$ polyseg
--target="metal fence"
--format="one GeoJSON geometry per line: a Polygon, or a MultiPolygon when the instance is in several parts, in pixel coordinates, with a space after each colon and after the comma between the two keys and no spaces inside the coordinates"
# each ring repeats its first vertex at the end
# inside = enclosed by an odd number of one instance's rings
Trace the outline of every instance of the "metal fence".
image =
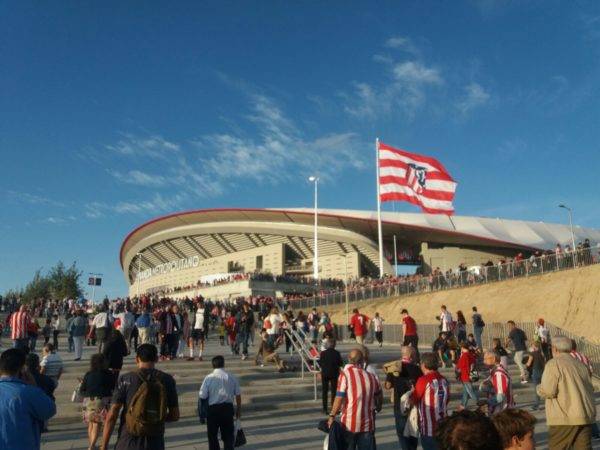
{"type": "Polygon", "coordinates": [[[290,306],[297,310],[321,307],[344,303],[348,296],[348,302],[358,302],[375,299],[413,295],[484,284],[518,278],[524,278],[596,264],[600,263],[599,247],[581,249],[574,252],[544,255],[496,265],[475,267],[468,270],[454,272],[435,276],[431,275],[418,278],[410,278],[386,281],[375,280],[369,285],[358,287],[350,287],[345,290],[290,301],[290,306]]]}
{"type": "MultiPolygon", "coordinates": [[[[582,337],[569,332],[552,324],[546,323],[552,337],[561,336],[565,336],[572,339],[576,342],[578,350],[589,358],[592,363],[595,376],[600,376],[600,345],[592,343],[582,337]]],[[[484,348],[493,348],[492,339],[499,338],[503,345],[508,337],[508,328],[506,323],[495,323],[486,323],[482,336],[482,343],[484,348]]],[[[430,347],[438,336],[441,328],[438,324],[418,324],[419,346],[430,347]]],[[[383,343],[400,345],[403,341],[402,324],[383,324],[383,343]]],[[[530,342],[534,342],[535,336],[536,322],[517,322],[516,326],[522,329],[526,334],[530,342]]],[[[335,325],[336,335],[338,340],[350,342],[350,333],[347,326],[335,325]]],[[[372,328],[366,340],[370,343],[375,338],[372,328]]],[[[467,333],[473,333],[473,327],[469,323],[467,326],[467,333]]]]}

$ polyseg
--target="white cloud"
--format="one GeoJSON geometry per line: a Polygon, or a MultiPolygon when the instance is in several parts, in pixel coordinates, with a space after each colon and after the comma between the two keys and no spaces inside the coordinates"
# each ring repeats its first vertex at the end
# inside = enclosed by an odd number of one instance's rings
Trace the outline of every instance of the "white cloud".
{"type": "Polygon", "coordinates": [[[146,199],[122,201],[112,204],[101,202],[90,202],[84,206],[86,218],[95,219],[100,218],[110,214],[156,214],[168,212],[181,207],[188,195],[184,193],[178,193],[170,197],[166,197],[158,193],[154,193],[150,198],[146,199]]]}
{"type": "Polygon", "coordinates": [[[77,220],[75,216],[71,215],[70,215],[62,217],[63,216],[51,216],[47,217],[40,222],[55,225],[64,225],[70,222],[73,222],[77,220]]]}
{"type": "Polygon", "coordinates": [[[8,199],[20,203],[25,203],[35,205],[45,205],[59,207],[66,207],[65,203],[53,200],[53,199],[44,196],[23,192],[11,190],[6,190],[5,194],[8,199]]]}
{"type": "Polygon", "coordinates": [[[465,87],[465,97],[458,102],[457,106],[461,113],[465,114],[469,112],[474,109],[484,105],[490,100],[490,94],[478,83],[473,82],[465,87]]]}
{"type": "Polygon", "coordinates": [[[385,43],[385,47],[401,50],[411,53],[417,53],[417,48],[412,42],[410,38],[406,37],[398,36],[388,38],[385,43]]]}
{"type": "Polygon", "coordinates": [[[344,110],[354,117],[366,119],[373,119],[384,114],[388,114],[393,111],[401,113],[412,118],[424,106],[428,91],[432,88],[441,86],[445,82],[438,68],[428,66],[416,60],[389,64],[384,72],[388,79],[386,84],[378,86],[362,82],[354,83],[354,94],[342,94],[346,101],[344,110]]]}
{"type": "Polygon", "coordinates": [[[138,199],[123,199],[115,203],[91,202],[85,205],[84,213],[87,218],[95,219],[113,214],[160,214],[184,207],[200,198],[217,196],[228,190],[239,189],[240,185],[248,181],[276,185],[293,181],[305,180],[308,175],[316,174],[326,181],[345,169],[360,170],[365,166],[361,156],[364,145],[355,133],[346,132],[309,136],[290,118],[275,100],[265,95],[247,91],[246,86],[244,94],[249,98],[249,111],[241,116],[242,123],[233,123],[231,132],[200,136],[185,144],[168,141],[158,135],[146,138],[126,133],[116,144],[105,146],[119,154],[125,163],[133,156],[140,156],[150,149],[153,158],[158,158],[161,169],[160,176],[143,169],[144,160],[136,158],[136,162],[140,167],[124,171],[108,170],[113,176],[123,182],[147,187],[148,197],[138,199]],[[175,194],[166,193],[164,186],[173,186],[175,194]],[[248,136],[248,123],[253,127],[252,138],[248,136]]]}
{"type": "Polygon", "coordinates": [[[148,157],[156,159],[165,159],[171,157],[180,151],[180,145],[166,140],[161,135],[154,135],[142,138],[132,134],[124,133],[122,139],[113,145],[107,145],[106,148],[118,154],[126,156],[144,157],[148,157]]]}
{"type": "Polygon", "coordinates": [[[125,183],[135,185],[149,187],[157,187],[166,185],[167,181],[164,176],[156,174],[151,174],[138,170],[131,170],[126,173],[116,171],[110,172],[114,177],[120,181],[125,183]]]}

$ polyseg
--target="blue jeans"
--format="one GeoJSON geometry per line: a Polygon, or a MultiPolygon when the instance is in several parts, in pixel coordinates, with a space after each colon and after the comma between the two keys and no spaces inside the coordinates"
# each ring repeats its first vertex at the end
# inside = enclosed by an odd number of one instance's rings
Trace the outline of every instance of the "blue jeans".
{"type": "Polygon", "coordinates": [[[483,327],[478,327],[476,326],[473,328],[474,332],[474,337],[476,342],[479,349],[483,349],[482,342],[483,327]]]}
{"type": "Polygon", "coordinates": [[[462,382],[462,388],[463,386],[461,405],[466,408],[469,398],[473,399],[476,403],[478,399],[478,397],[475,391],[471,382],[462,382]]]}
{"type": "Polygon", "coordinates": [[[541,399],[537,394],[537,387],[541,382],[542,373],[536,370],[533,370],[531,378],[531,380],[533,384],[533,388],[535,396],[535,400],[533,406],[533,408],[538,409],[540,405],[541,401],[541,399]]]}
{"type": "Polygon", "coordinates": [[[346,442],[348,450],[376,450],[376,446],[374,432],[364,432],[354,433],[346,431],[344,434],[344,438],[346,442]]]}
{"type": "Polygon", "coordinates": [[[438,449],[438,445],[434,437],[421,435],[420,439],[423,450],[436,450],[438,449]]]}
{"type": "Polygon", "coordinates": [[[241,343],[242,349],[242,354],[246,356],[248,355],[248,341],[249,337],[247,332],[245,331],[240,330],[237,336],[237,341],[238,349],[241,343]]]}
{"type": "Polygon", "coordinates": [[[416,450],[418,445],[418,437],[404,437],[404,429],[408,420],[408,416],[403,415],[398,411],[394,411],[396,431],[398,437],[399,443],[401,450],[416,450]]]}

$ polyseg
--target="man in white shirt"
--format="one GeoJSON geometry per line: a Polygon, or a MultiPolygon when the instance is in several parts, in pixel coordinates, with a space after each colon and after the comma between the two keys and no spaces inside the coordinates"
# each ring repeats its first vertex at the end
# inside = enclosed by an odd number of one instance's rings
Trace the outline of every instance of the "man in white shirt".
{"type": "Polygon", "coordinates": [[[220,431],[225,450],[234,450],[234,398],[236,403],[235,412],[235,419],[241,419],[241,395],[239,383],[236,377],[224,370],[224,358],[220,354],[212,359],[213,372],[206,376],[201,386],[199,394],[199,407],[201,423],[206,418],[209,450],[220,450],[218,436],[220,431]]]}
{"type": "Polygon", "coordinates": [[[99,313],[95,315],[95,316],[92,322],[92,327],[94,330],[97,343],[98,347],[98,353],[102,353],[105,344],[109,333],[111,322],[110,318],[106,310],[106,307],[102,306],[99,313]]]}
{"type": "Polygon", "coordinates": [[[269,343],[274,346],[278,336],[279,336],[280,325],[282,321],[281,315],[276,307],[272,307],[270,314],[265,320],[265,327],[267,331],[269,343]]]}
{"type": "Polygon", "coordinates": [[[194,347],[198,348],[198,353],[199,361],[202,361],[202,358],[205,345],[206,329],[208,322],[208,313],[202,301],[200,301],[194,314],[192,321],[192,327],[191,334],[188,345],[189,347],[189,354],[188,361],[194,361],[194,347]]]}
{"type": "Polygon", "coordinates": [[[379,347],[382,347],[383,337],[383,325],[384,319],[381,318],[378,312],[377,313],[376,311],[375,316],[372,320],[374,330],[376,339],[379,344],[379,347]]]}
{"type": "Polygon", "coordinates": [[[451,313],[448,311],[445,305],[442,305],[441,308],[440,320],[441,324],[441,331],[444,332],[452,332],[452,322],[453,322],[451,313]]]}

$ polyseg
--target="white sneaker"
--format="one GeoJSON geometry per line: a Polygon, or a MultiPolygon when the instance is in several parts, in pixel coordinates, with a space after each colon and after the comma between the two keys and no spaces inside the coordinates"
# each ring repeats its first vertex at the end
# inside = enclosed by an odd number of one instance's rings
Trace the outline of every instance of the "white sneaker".
{"type": "Polygon", "coordinates": [[[247,356],[246,355],[242,355],[241,360],[246,360],[247,358],[247,356]]]}

